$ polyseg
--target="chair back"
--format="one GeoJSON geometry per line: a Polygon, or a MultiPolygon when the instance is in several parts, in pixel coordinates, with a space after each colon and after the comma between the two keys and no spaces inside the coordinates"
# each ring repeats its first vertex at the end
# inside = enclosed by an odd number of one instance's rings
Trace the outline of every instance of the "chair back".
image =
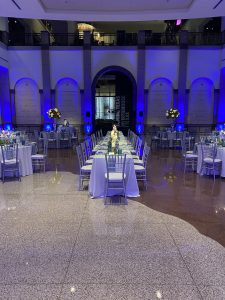
{"type": "Polygon", "coordinates": [[[182,140],[184,135],[184,133],[180,131],[177,131],[176,134],[176,139],[178,140],[182,140]]]}
{"type": "Polygon", "coordinates": [[[137,148],[137,154],[140,158],[141,154],[141,150],[143,143],[142,139],[139,137],[139,142],[137,148]]]}
{"type": "Polygon", "coordinates": [[[91,140],[89,136],[85,141],[85,144],[87,156],[89,158],[91,156],[92,152],[91,140]]]}
{"type": "Polygon", "coordinates": [[[160,131],[160,135],[159,133],[160,137],[159,135],[160,139],[168,139],[168,133],[165,131],[160,131]]]}
{"type": "Polygon", "coordinates": [[[130,140],[130,136],[131,130],[129,128],[128,131],[127,139],[130,140]]]}
{"type": "Polygon", "coordinates": [[[43,153],[46,157],[48,154],[48,139],[44,139],[43,146],[43,153]]]}
{"type": "Polygon", "coordinates": [[[207,145],[202,142],[200,143],[201,147],[202,159],[204,160],[206,158],[211,158],[215,157],[216,153],[215,152],[215,148],[213,144],[207,145]]]}
{"type": "Polygon", "coordinates": [[[51,131],[51,132],[48,133],[48,140],[55,140],[56,138],[56,132],[51,131]]]}
{"type": "Polygon", "coordinates": [[[38,130],[35,129],[34,132],[34,137],[37,142],[39,138],[39,134],[38,130]]]}
{"type": "Polygon", "coordinates": [[[149,154],[150,154],[150,148],[151,147],[147,146],[144,148],[142,160],[143,160],[143,166],[146,167],[149,154]]]}
{"type": "Polygon", "coordinates": [[[78,159],[80,170],[82,167],[83,166],[84,166],[83,156],[82,153],[81,146],[79,145],[77,146],[76,147],[76,151],[78,159]]]}
{"type": "Polygon", "coordinates": [[[91,136],[92,146],[93,149],[96,145],[96,141],[95,136],[93,133],[91,136]]]}
{"type": "Polygon", "coordinates": [[[107,178],[109,181],[109,173],[118,173],[122,174],[122,178],[124,181],[125,177],[125,172],[126,158],[126,154],[124,155],[113,155],[105,154],[106,165],[107,173],[107,178]]]}
{"type": "Polygon", "coordinates": [[[82,159],[84,163],[88,158],[86,150],[85,142],[83,142],[79,145],[81,146],[82,157],[84,157],[82,159]]]}
{"type": "Polygon", "coordinates": [[[1,149],[2,157],[3,164],[6,164],[6,161],[9,160],[15,159],[17,164],[19,162],[18,157],[18,144],[13,144],[11,145],[1,145],[1,149]]]}

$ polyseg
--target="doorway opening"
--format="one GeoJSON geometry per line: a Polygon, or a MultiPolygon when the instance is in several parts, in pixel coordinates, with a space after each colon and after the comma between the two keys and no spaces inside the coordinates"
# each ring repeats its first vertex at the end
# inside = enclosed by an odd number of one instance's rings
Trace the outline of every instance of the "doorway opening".
{"type": "Polygon", "coordinates": [[[126,134],[129,128],[134,129],[135,125],[136,116],[135,112],[136,104],[136,83],[131,73],[124,69],[120,67],[109,67],[99,72],[94,79],[92,88],[93,94],[94,103],[93,108],[93,115],[94,119],[93,121],[95,129],[96,130],[102,129],[104,133],[105,133],[112,128],[112,124],[117,124],[118,128],[126,134]]]}

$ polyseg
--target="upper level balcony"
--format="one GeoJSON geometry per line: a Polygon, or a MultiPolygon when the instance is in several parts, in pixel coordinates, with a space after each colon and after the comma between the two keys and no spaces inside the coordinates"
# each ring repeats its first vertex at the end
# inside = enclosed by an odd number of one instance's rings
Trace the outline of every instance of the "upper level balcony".
{"type": "Polygon", "coordinates": [[[8,33],[4,31],[0,31],[0,41],[8,46],[81,46],[85,45],[96,46],[141,46],[168,46],[172,45],[176,46],[185,45],[195,46],[214,45],[223,45],[225,42],[225,36],[224,32],[218,33],[192,32],[185,31],[183,30],[177,33],[154,33],[149,30],[142,30],[138,32],[132,33],[121,30],[114,33],[96,33],[86,32],[74,34],[62,34],[57,33],[51,34],[47,31],[43,31],[39,33],[23,34],[19,34],[8,33]]]}

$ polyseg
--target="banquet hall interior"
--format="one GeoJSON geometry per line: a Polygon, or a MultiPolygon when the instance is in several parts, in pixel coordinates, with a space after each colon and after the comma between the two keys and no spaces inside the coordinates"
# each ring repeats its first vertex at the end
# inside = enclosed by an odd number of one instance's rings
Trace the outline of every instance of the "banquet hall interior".
{"type": "Polygon", "coordinates": [[[25,299],[152,300],[225,300],[225,0],[122,0],[106,1],[96,0],[0,0],[0,232],[0,299],[25,299]]]}

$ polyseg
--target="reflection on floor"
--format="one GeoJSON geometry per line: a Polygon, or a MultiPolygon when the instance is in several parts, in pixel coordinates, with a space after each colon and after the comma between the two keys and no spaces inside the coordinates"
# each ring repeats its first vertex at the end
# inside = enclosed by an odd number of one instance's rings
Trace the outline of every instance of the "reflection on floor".
{"type": "Polygon", "coordinates": [[[153,153],[149,166],[149,188],[147,192],[141,190],[141,197],[137,199],[130,199],[127,206],[120,205],[104,206],[102,199],[90,199],[86,191],[77,192],[78,180],[78,166],[72,150],[49,150],[48,172],[22,178],[22,182],[10,181],[0,185],[0,299],[108,299],[127,299],[131,300],[144,299],[183,299],[200,299],[219,300],[225,299],[225,253],[224,226],[225,206],[224,189],[225,183],[223,179],[217,179],[214,186],[211,178],[201,177],[191,173],[183,176],[179,152],[163,150],[153,153]]]}

